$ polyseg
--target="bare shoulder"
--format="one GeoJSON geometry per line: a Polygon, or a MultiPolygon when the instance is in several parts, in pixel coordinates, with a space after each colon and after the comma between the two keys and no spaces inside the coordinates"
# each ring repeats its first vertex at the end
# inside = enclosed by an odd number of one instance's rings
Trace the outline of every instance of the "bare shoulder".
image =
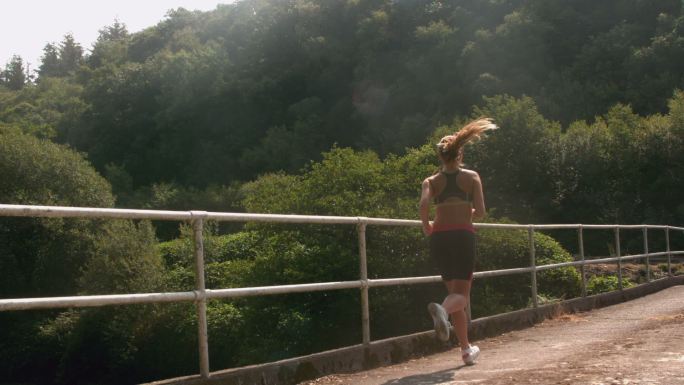
{"type": "Polygon", "coordinates": [[[480,178],[479,174],[476,171],[467,169],[461,169],[461,173],[465,175],[466,175],[469,180],[479,180],[480,178]]]}
{"type": "Polygon", "coordinates": [[[435,181],[440,175],[441,174],[434,174],[424,179],[423,183],[431,183],[435,181]]]}

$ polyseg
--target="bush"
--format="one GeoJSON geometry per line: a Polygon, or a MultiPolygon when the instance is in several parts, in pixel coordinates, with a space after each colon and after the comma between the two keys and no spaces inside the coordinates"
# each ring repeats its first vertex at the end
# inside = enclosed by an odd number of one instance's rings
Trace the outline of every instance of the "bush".
{"type": "MultiPolygon", "coordinates": [[[[316,293],[270,296],[222,301],[211,301],[208,306],[208,319],[211,324],[223,323],[227,315],[232,321],[230,331],[217,331],[216,356],[212,356],[212,362],[219,361],[225,366],[242,365],[309,353],[349,344],[349,334],[358,335],[358,304],[348,305],[357,300],[358,294],[352,291],[333,291],[320,294],[316,293]],[[325,339],[317,338],[332,327],[341,331],[325,339]],[[355,317],[344,316],[351,311],[355,317]],[[340,327],[340,318],[344,326],[340,327]]],[[[206,286],[214,289],[223,288],[347,280],[357,279],[357,258],[349,253],[356,253],[354,242],[348,247],[338,239],[336,230],[316,227],[301,231],[289,227],[278,229],[265,227],[258,231],[245,231],[233,234],[216,236],[209,229],[205,236],[206,286]]],[[[194,266],[192,236],[184,230],[182,238],[160,244],[159,251],[169,270],[166,280],[170,289],[190,290],[194,285],[194,266]]]]}
{"type": "MultiPolygon", "coordinates": [[[[588,280],[587,285],[587,293],[591,295],[614,291],[619,290],[619,286],[618,277],[613,275],[607,276],[593,276],[588,280]]],[[[623,288],[627,288],[632,287],[635,285],[632,281],[624,277],[622,278],[623,288]]]]}
{"type": "MultiPolygon", "coordinates": [[[[159,287],[161,265],[153,247],[156,242],[150,223],[118,220],[95,220],[75,218],[1,218],[0,223],[0,298],[72,295],[83,293],[100,293],[105,294],[138,291],[153,291],[159,287]]],[[[9,373],[2,380],[41,383],[91,383],[94,378],[114,378],[113,382],[125,382],[126,370],[116,371],[130,366],[138,348],[145,343],[146,328],[139,325],[151,325],[144,307],[114,309],[108,308],[61,312],[53,311],[1,314],[0,329],[8,331],[0,341],[0,373],[9,373]]],[[[114,202],[110,186],[81,155],[66,147],[20,133],[15,129],[2,128],[0,134],[0,202],[10,204],[103,207],[112,207],[114,202]]]]}
{"type": "MultiPolygon", "coordinates": [[[[473,317],[477,317],[500,313],[502,309],[508,311],[526,307],[530,301],[531,291],[531,278],[529,273],[474,280],[472,292],[472,305],[473,317]]],[[[530,256],[528,232],[521,230],[495,229],[484,229],[478,232],[478,248],[477,271],[495,270],[530,267],[530,256]]],[[[581,279],[578,271],[573,266],[537,272],[537,291],[539,296],[562,299],[575,297],[581,293],[581,279]]],[[[535,231],[534,239],[536,266],[573,261],[573,257],[552,238],[535,231]]],[[[511,222],[504,219],[496,222],[511,222]]]]}
{"type": "MultiPolygon", "coordinates": [[[[45,218],[0,218],[0,269],[3,273],[3,278],[0,282],[0,295],[7,297],[17,296],[74,294],[80,269],[86,262],[94,250],[94,243],[100,232],[98,221],[79,219],[45,218]]],[[[88,163],[81,155],[63,146],[15,132],[5,132],[0,135],[0,202],[9,204],[108,207],[113,206],[113,199],[109,185],[88,163]]]]}

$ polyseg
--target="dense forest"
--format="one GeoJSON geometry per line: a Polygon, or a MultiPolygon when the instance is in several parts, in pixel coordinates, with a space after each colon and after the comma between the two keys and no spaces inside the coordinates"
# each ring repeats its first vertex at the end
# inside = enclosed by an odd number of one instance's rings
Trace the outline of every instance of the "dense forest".
{"type": "MultiPolygon", "coordinates": [[[[482,175],[490,222],[551,223],[638,223],[683,225],[684,217],[684,19],[682,1],[416,0],[241,0],[206,13],[174,9],[159,24],[131,34],[119,20],[103,28],[93,47],[83,48],[71,34],[45,46],[39,70],[27,74],[22,57],[13,56],[0,73],[0,203],[392,217],[416,219],[420,182],[439,167],[433,146],[439,137],[480,116],[492,117],[501,128],[466,149],[465,163],[482,175]]],[[[0,384],[113,384],[132,383],[197,373],[196,322],[192,304],[167,304],[94,309],[0,313],[0,384]]],[[[0,218],[0,298],[193,290],[192,235],[186,224],[68,219],[0,218]]],[[[358,291],[345,291],[209,302],[208,313],[212,370],[272,360],[360,343],[358,291]]],[[[359,279],[355,229],[343,226],[209,225],[206,236],[207,287],[216,288],[359,279]]],[[[377,277],[433,274],[419,229],[368,228],[369,276],[377,277]]],[[[438,286],[374,289],[371,293],[372,338],[377,339],[429,328],[429,318],[401,316],[424,308],[425,299],[441,295],[444,288],[438,286]]],[[[485,230],[479,232],[479,270],[522,266],[528,260],[525,233],[485,230]]],[[[529,281],[515,277],[475,283],[474,317],[528,306],[529,281]]],[[[551,233],[534,237],[539,262],[569,261],[577,251],[575,234],[551,233]]],[[[579,274],[567,267],[540,274],[540,295],[551,300],[579,294],[579,274]]],[[[611,254],[610,237],[587,235],[587,255],[603,256],[611,254]]],[[[623,253],[641,252],[642,240],[639,234],[624,237],[623,253]]],[[[652,250],[663,250],[663,234],[650,236],[652,250]]],[[[673,246],[684,247],[684,237],[672,237],[673,246]]]]}

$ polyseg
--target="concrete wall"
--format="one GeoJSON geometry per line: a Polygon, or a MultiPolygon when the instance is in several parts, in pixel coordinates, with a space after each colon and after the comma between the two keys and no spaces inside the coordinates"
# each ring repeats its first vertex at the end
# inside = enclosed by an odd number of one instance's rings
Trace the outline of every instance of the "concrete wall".
{"type": "MultiPolygon", "coordinates": [[[[259,384],[263,385],[292,384],[333,373],[353,372],[401,362],[417,356],[421,356],[450,349],[456,345],[453,339],[447,343],[442,343],[435,338],[434,331],[429,331],[372,342],[369,346],[358,345],[275,362],[213,372],[209,379],[202,379],[197,375],[154,382],[149,384],[162,385],[246,385],[259,384]]],[[[684,275],[662,279],[620,291],[573,299],[532,309],[525,309],[475,320],[470,324],[470,336],[473,341],[528,327],[547,319],[562,314],[580,312],[624,302],[653,293],[671,286],[684,284],[684,275]]]]}

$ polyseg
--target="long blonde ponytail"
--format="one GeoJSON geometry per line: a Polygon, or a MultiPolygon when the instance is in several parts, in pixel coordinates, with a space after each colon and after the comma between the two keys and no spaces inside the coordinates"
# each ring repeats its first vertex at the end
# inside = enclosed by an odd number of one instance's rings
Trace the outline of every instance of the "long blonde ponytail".
{"type": "Polygon", "coordinates": [[[463,154],[463,147],[469,142],[480,138],[485,131],[497,129],[497,126],[493,123],[491,118],[480,118],[469,123],[453,134],[443,137],[437,145],[437,150],[439,154],[445,162],[449,162],[455,159],[459,159],[459,163],[461,162],[463,154]]]}

